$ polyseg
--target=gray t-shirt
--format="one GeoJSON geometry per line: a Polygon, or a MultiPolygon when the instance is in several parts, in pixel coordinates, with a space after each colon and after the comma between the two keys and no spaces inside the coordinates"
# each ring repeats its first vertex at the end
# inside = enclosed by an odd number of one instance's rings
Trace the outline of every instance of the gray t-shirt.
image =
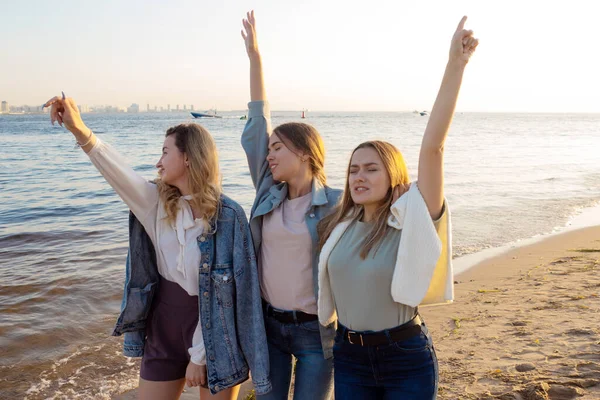
{"type": "Polygon", "coordinates": [[[328,271],[339,322],[350,329],[358,331],[378,331],[395,327],[409,321],[414,317],[416,309],[394,301],[391,294],[391,284],[395,266],[399,243],[402,231],[393,228],[389,228],[379,247],[371,250],[366,259],[361,259],[360,254],[365,239],[374,224],[355,221],[349,226],[332,251],[328,261],[328,271]]]}

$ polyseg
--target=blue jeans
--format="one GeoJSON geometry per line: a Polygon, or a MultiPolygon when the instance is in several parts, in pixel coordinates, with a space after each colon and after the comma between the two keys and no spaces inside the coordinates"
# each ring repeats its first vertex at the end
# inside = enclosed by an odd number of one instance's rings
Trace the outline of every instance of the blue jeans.
{"type": "Polygon", "coordinates": [[[265,315],[265,324],[269,354],[270,378],[273,390],[265,395],[256,396],[261,400],[288,400],[293,365],[292,356],[296,358],[294,391],[294,400],[328,400],[332,398],[333,390],[333,359],[325,359],[322,348],[318,321],[289,323],[282,323],[271,317],[265,315]]]}
{"type": "Polygon", "coordinates": [[[343,339],[343,334],[348,329],[339,324],[334,346],[335,394],[335,400],[351,400],[355,399],[368,400],[389,400],[393,399],[414,400],[431,400],[436,398],[438,382],[438,364],[431,338],[424,323],[421,327],[422,332],[408,339],[379,346],[363,346],[350,343],[343,339]]]}

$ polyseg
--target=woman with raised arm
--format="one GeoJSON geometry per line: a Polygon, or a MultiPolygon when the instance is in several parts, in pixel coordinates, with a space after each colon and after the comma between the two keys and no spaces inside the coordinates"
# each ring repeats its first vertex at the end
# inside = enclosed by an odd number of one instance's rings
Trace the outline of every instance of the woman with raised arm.
{"type": "Polygon", "coordinates": [[[257,397],[262,400],[287,400],[293,371],[295,371],[293,399],[298,400],[330,399],[333,391],[332,349],[335,332],[333,325],[319,327],[317,313],[317,282],[318,252],[317,223],[332,211],[342,191],[327,187],[324,169],[325,149],[320,135],[314,127],[303,123],[284,123],[271,132],[269,107],[264,88],[261,57],[257,43],[254,13],[250,12],[243,21],[244,29],[242,33],[250,63],[250,81],[251,97],[248,120],[242,135],[242,144],[246,153],[250,172],[256,191],[256,197],[251,211],[250,224],[255,249],[259,263],[259,273],[269,353],[269,359],[273,391],[257,397]]]}
{"type": "Polygon", "coordinates": [[[460,22],[451,42],[450,55],[442,83],[425,131],[420,152],[418,182],[410,183],[407,169],[400,151],[390,143],[379,141],[364,142],[353,151],[348,168],[344,195],[335,212],[323,220],[319,226],[321,250],[319,265],[319,289],[318,316],[323,327],[337,322],[337,333],[334,346],[335,400],[364,399],[436,399],[438,379],[438,365],[430,334],[418,311],[419,305],[451,302],[453,298],[450,227],[450,218],[443,192],[443,160],[444,144],[454,111],[465,67],[478,44],[471,31],[464,30],[465,16],[460,22]]]}
{"type": "Polygon", "coordinates": [[[44,106],[51,106],[51,120],[65,126],[75,137],[94,165],[130,209],[130,247],[122,309],[113,335],[125,334],[124,351],[127,356],[142,356],[139,387],[139,399],[178,399],[186,383],[190,386],[200,386],[200,399],[236,399],[240,383],[248,378],[250,370],[257,393],[269,392],[268,358],[256,262],[244,209],[221,192],[216,144],[210,134],[200,124],[177,125],[167,130],[162,148],[162,155],[157,164],[159,179],[149,183],[124,162],[114,148],[104,143],[84,124],[74,100],[63,96],[50,99],[44,106]]]}

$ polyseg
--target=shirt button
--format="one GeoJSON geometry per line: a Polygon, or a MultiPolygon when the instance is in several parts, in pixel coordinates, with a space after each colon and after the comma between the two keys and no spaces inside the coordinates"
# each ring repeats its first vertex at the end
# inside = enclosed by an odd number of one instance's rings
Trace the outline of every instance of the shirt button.
{"type": "Polygon", "coordinates": [[[207,323],[206,325],[205,323],[205,327],[208,329],[209,329],[211,325],[209,324],[211,323],[207,323]]]}
{"type": "Polygon", "coordinates": [[[220,386],[218,385],[217,384],[214,388],[215,391],[219,391],[220,390],[220,386]]]}
{"type": "Polygon", "coordinates": [[[203,268],[208,268],[208,264],[206,263],[204,263],[203,266],[203,268]]]}
{"type": "Polygon", "coordinates": [[[201,236],[200,239],[201,242],[204,242],[206,240],[204,236],[201,236]]]}
{"type": "Polygon", "coordinates": [[[310,215],[311,218],[314,218],[315,216],[314,212],[313,214],[312,212],[310,215]]]}
{"type": "Polygon", "coordinates": [[[204,296],[207,297],[208,297],[209,293],[206,291],[205,293],[204,291],[204,296]]]}
{"type": "Polygon", "coordinates": [[[212,355],[208,358],[212,361],[216,360],[214,359],[216,358],[212,355]]]}

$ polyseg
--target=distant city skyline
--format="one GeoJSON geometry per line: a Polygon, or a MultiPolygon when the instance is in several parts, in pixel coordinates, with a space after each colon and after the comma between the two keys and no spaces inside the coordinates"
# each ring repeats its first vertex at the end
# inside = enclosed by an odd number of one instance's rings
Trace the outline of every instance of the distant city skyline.
{"type": "MultiPolygon", "coordinates": [[[[500,4],[473,0],[404,2],[386,0],[370,5],[355,0],[307,1],[294,3],[271,0],[257,0],[252,4],[256,11],[259,43],[263,59],[267,92],[273,110],[356,111],[429,110],[435,99],[447,59],[450,40],[460,18],[468,14],[467,29],[473,29],[481,44],[467,68],[457,108],[461,111],[523,112],[600,112],[600,59],[595,55],[600,28],[597,23],[598,3],[576,0],[566,3],[508,0],[500,4]]],[[[112,104],[125,108],[136,102],[143,112],[146,104],[195,105],[198,110],[207,107],[225,110],[245,108],[249,99],[248,62],[240,32],[248,3],[236,0],[205,6],[195,0],[178,0],[170,3],[108,0],[100,2],[64,1],[60,3],[33,0],[26,2],[5,2],[0,13],[0,35],[5,38],[0,73],[0,98],[14,104],[40,104],[62,91],[82,104],[112,104]]]]}
{"type": "MultiPolygon", "coordinates": [[[[83,114],[88,113],[189,113],[193,111],[197,111],[201,112],[205,111],[216,110],[220,112],[240,112],[247,113],[247,109],[217,109],[213,107],[199,108],[174,108],[170,109],[164,106],[152,105],[148,111],[147,105],[143,107],[136,103],[132,103],[128,106],[106,104],[78,104],[79,111],[83,114]]],[[[41,106],[33,105],[14,105],[2,100],[0,108],[0,115],[13,114],[42,114],[50,112],[48,108],[42,110],[41,106]]],[[[501,111],[478,111],[460,110],[456,112],[459,113],[528,114],[600,114],[600,111],[501,111]]],[[[301,111],[322,113],[323,112],[382,112],[415,113],[422,110],[416,109],[378,110],[316,110],[306,108],[302,109],[271,109],[275,112],[296,112],[301,113],[301,111]]],[[[423,111],[431,111],[427,109],[423,111]]]]}
{"type": "MultiPolygon", "coordinates": [[[[181,108],[179,104],[175,104],[175,109],[170,109],[170,104],[164,105],[151,105],[149,102],[144,109],[137,103],[132,103],[128,106],[124,106],[108,104],[95,105],[82,104],[78,104],[79,111],[82,113],[95,112],[126,112],[130,113],[149,112],[188,112],[195,111],[196,109],[193,104],[183,104],[181,108]]],[[[21,105],[15,105],[10,103],[9,101],[3,100],[0,104],[0,114],[15,113],[39,113],[48,112],[48,108],[42,110],[41,106],[25,104],[21,105]]],[[[238,110],[227,110],[230,111],[240,111],[238,110]]],[[[206,110],[212,109],[207,107],[206,110]]]]}

